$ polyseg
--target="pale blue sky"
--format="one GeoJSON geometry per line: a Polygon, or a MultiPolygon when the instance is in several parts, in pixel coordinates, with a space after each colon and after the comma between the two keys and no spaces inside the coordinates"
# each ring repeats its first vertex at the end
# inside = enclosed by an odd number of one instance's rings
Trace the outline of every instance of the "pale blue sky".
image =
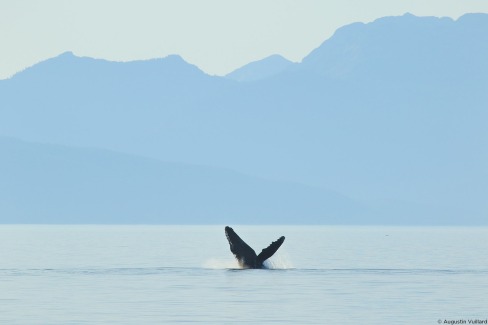
{"type": "Polygon", "coordinates": [[[223,75],[245,64],[273,54],[280,54],[293,61],[299,61],[312,50],[317,47],[339,27],[356,21],[367,22],[383,16],[400,15],[409,12],[419,16],[445,16],[456,18],[467,12],[488,12],[488,0],[296,0],[176,0],[172,1],[154,0],[125,1],[119,0],[0,0],[0,79],[4,79],[28,66],[66,51],[72,51],[77,55],[121,61],[162,57],[172,54],[179,54],[187,61],[196,65],[209,74],[223,75]]]}

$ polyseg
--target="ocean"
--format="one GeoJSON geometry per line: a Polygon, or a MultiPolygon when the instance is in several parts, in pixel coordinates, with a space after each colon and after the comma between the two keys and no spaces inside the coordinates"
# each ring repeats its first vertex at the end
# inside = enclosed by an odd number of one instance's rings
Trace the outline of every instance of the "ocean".
{"type": "Polygon", "coordinates": [[[240,270],[230,251],[224,232],[224,226],[98,225],[0,225],[0,324],[389,324],[467,324],[483,324],[488,318],[488,227],[367,227],[333,226],[248,226],[230,225],[258,253],[283,234],[286,238],[284,244],[267,263],[268,269],[254,270],[240,270]]]}

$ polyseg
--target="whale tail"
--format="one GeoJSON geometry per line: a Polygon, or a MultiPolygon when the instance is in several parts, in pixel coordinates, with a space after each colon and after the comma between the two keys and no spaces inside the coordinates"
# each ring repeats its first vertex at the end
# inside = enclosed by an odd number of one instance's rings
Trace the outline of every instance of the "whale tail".
{"type": "Polygon", "coordinates": [[[286,237],[282,236],[279,239],[271,243],[267,248],[263,249],[259,255],[257,257],[257,262],[262,265],[263,262],[269,258],[273,256],[283,243],[286,237]]]}
{"type": "Polygon", "coordinates": [[[235,256],[241,266],[247,268],[263,268],[263,262],[275,254],[275,253],[283,243],[286,237],[282,236],[277,240],[271,243],[267,248],[263,249],[259,255],[256,255],[255,251],[239,237],[231,227],[225,226],[225,233],[230,246],[230,250],[235,256]]]}

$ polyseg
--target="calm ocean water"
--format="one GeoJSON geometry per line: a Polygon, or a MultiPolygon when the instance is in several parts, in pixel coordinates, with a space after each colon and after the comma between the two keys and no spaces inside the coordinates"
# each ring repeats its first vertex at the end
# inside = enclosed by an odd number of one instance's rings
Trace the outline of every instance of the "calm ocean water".
{"type": "Polygon", "coordinates": [[[270,262],[268,270],[239,270],[230,252],[222,226],[69,226],[1,225],[0,233],[0,324],[292,324],[435,324],[458,320],[486,320],[488,316],[488,228],[386,227],[270,226],[245,226],[231,225],[242,238],[258,252],[280,236],[285,235],[287,240],[270,262]]]}

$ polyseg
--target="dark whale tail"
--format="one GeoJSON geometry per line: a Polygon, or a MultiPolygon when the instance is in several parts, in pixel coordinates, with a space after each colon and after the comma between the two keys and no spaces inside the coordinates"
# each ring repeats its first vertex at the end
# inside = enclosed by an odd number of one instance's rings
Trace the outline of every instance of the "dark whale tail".
{"type": "Polygon", "coordinates": [[[283,236],[278,239],[270,244],[267,248],[263,249],[259,255],[256,255],[255,251],[240,238],[231,227],[225,226],[225,233],[230,246],[230,250],[235,256],[241,266],[245,268],[263,268],[263,262],[272,256],[279,248],[283,244],[285,237],[283,236]]]}

